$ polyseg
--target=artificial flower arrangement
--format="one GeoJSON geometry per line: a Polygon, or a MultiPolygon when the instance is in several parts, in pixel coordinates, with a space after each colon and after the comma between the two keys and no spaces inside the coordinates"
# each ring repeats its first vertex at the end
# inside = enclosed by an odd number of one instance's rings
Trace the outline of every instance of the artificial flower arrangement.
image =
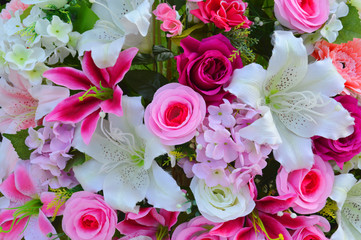
{"type": "Polygon", "coordinates": [[[361,55],[361,4],[359,0],[252,0],[12,0],[2,6],[0,17],[0,130],[2,137],[0,148],[0,239],[19,239],[34,240],[45,239],[100,240],[123,239],[146,240],[198,240],[202,239],[227,240],[247,239],[252,240],[360,240],[361,196],[361,55]]]}

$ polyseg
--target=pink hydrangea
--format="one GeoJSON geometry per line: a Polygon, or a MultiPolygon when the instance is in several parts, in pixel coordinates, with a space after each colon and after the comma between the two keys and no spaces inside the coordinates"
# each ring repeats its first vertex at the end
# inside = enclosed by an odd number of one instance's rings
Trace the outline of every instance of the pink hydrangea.
{"type": "Polygon", "coordinates": [[[73,240],[84,240],[88,239],[97,240],[111,240],[115,232],[117,220],[117,214],[104,200],[103,196],[88,192],[83,191],[74,193],[66,203],[64,212],[63,214],[62,227],[65,233],[73,240]]]}
{"type": "Polygon", "coordinates": [[[146,107],[144,119],[147,127],[153,134],[159,137],[162,143],[166,145],[175,145],[184,143],[191,140],[195,136],[197,127],[202,123],[206,113],[206,106],[204,100],[199,94],[189,87],[176,83],[170,83],[158,89],[155,94],[152,102],[146,107]]]}
{"type": "Polygon", "coordinates": [[[319,156],[315,155],[314,158],[315,162],[311,169],[302,169],[293,171],[289,173],[282,166],[279,170],[276,180],[277,189],[280,195],[295,194],[296,198],[292,206],[295,212],[303,214],[309,214],[314,213],[320,210],[325,206],[327,198],[330,196],[332,190],[334,179],[333,169],[329,163],[322,160],[319,156]]]}

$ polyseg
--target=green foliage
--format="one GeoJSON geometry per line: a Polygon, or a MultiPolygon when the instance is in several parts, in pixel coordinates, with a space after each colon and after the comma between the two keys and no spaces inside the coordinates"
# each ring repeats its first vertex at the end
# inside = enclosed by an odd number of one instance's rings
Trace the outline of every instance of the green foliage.
{"type": "Polygon", "coordinates": [[[76,32],[82,33],[88,30],[92,29],[95,23],[99,18],[95,13],[91,10],[89,1],[85,0],[72,0],[62,8],[59,9],[55,6],[49,5],[47,9],[42,10],[46,13],[46,17],[50,22],[55,14],[58,17],[65,22],[73,24],[73,31],[78,31],[76,32]]]}
{"type": "MultiPolygon", "coordinates": [[[[254,62],[255,60],[255,55],[252,49],[250,48],[258,43],[258,39],[249,37],[250,31],[247,29],[232,29],[231,31],[222,33],[231,41],[231,42],[234,47],[238,50],[233,54],[239,54],[244,64],[248,64],[254,62]]],[[[233,57],[231,60],[232,61],[233,57]]]]}
{"type": "Polygon", "coordinates": [[[169,49],[161,45],[156,45],[154,46],[152,51],[155,61],[159,62],[164,61],[165,61],[174,57],[174,56],[173,52],[169,49]]]}
{"type": "Polygon", "coordinates": [[[72,157],[67,163],[65,169],[64,167],[64,171],[68,172],[69,171],[75,166],[77,166],[81,165],[87,161],[89,159],[87,159],[85,154],[77,150],[73,149],[69,154],[73,156],[72,157]]]}
{"type": "Polygon", "coordinates": [[[269,59],[272,54],[272,50],[273,48],[271,44],[271,39],[274,29],[274,25],[275,19],[272,14],[273,8],[273,0],[257,0],[255,1],[248,1],[249,15],[250,20],[254,20],[257,16],[263,24],[263,26],[253,25],[251,29],[251,33],[249,37],[254,39],[258,39],[258,42],[252,47],[254,52],[262,56],[266,59],[269,59]]]}
{"type": "Polygon", "coordinates": [[[154,93],[162,86],[169,82],[163,75],[156,72],[148,70],[131,70],[126,74],[124,78],[120,83],[121,88],[123,89],[124,93],[130,96],[142,96],[144,100],[146,105],[152,101],[154,93]]]}
{"type": "Polygon", "coordinates": [[[342,22],[343,28],[339,33],[339,35],[335,43],[339,44],[341,43],[345,43],[349,41],[351,41],[355,38],[361,38],[361,21],[360,21],[357,9],[351,5],[348,5],[349,9],[349,13],[346,17],[340,18],[341,22],[342,22]]]}
{"type": "Polygon", "coordinates": [[[186,3],[186,0],[167,0],[166,2],[170,3],[169,4],[173,6],[174,4],[176,7],[177,12],[180,8],[181,9],[186,3]]]}
{"type": "MultiPolygon", "coordinates": [[[[31,154],[33,150],[30,150],[28,146],[25,143],[25,139],[29,136],[28,131],[27,129],[25,130],[18,131],[16,134],[8,134],[4,133],[3,136],[4,137],[10,140],[16,151],[20,159],[24,160],[28,160],[30,158],[30,154],[31,154]]],[[[36,130],[40,128],[41,127],[38,127],[34,129],[36,130]]]]}
{"type": "Polygon", "coordinates": [[[85,0],[79,1],[72,0],[76,3],[69,8],[69,9],[71,13],[71,17],[73,24],[73,30],[82,33],[93,28],[94,25],[99,18],[91,9],[89,3],[90,2],[85,0]]]}

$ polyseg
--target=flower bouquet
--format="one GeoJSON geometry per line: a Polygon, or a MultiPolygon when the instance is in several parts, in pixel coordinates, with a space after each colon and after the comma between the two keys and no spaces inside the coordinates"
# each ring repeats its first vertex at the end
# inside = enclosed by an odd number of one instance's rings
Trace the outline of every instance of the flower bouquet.
{"type": "Polygon", "coordinates": [[[19,240],[59,239],[92,240],[130,239],[139,240],[198,240],[202,239],[241,240],[359,240],[361,233],[361,105],[361,4],[359,0],[186,0],[11,0],[3,4],[0,16],[0,130],[2,138],[0,149],[0,239],[19,240]]]}

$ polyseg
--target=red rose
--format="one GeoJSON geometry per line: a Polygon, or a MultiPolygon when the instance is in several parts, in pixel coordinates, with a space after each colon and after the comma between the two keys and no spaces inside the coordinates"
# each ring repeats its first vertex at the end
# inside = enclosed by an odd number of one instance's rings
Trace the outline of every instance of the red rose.
{"type": "Polygon", "coordinates": [[[242,28],[249,28],[252,23],[244,14],[247,7],[247,3],[246,3],[241,0],[207,0],[204,2],[198,2],[199,9],[193,10],[189,12],[198,18],[205,23],[213,22],[218,28],[225,29],[225,31],[230,31],[232,27],[239,26],[242,28]]]}

